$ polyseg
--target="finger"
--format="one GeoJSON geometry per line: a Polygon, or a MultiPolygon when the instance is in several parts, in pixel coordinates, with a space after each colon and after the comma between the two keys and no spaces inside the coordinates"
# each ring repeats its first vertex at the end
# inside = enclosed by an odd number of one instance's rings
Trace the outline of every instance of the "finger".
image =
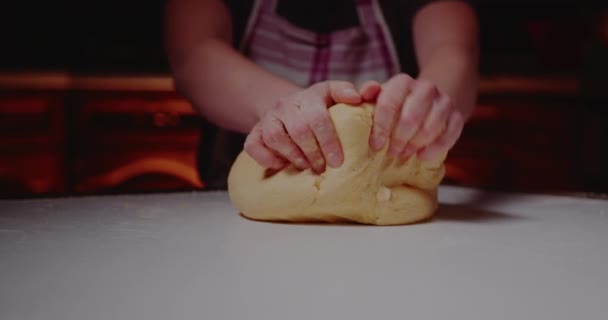
{"type": "Polygon", "coordinates": [[[322,94],[331,99],[332,100],[325,105],[339,103],[356,104],[360,104],[362,100],[359,94],[352,83],[345,81],[327,81],[325,83],[327,87],[325,92],[321,91],[322,94]]]}
{"type": "Polygon", "coordinates": [[[412,139],[410,143],[416,146],[423,147],[430,144],[445,130],[449,115],[452,107],[450,99],[447,95],[442,95],[436,99],[424,123],[412,139]]]}
{"type": "Polygon", "coordinates": [[[410,144],[407,144],[398,156],[401,159],[406,160],[418,152],[418,148],[410,144]]]}
{"type": "Polygon", "coordinates": [[[263,167],[267,168],[278,169],[283,168],[286,164],[284,160],[279,157],[267,148],[262,139],[262,133],[261,126],[256,125],[247,137],[244,144],[244,150],[259,164],[263,167]]]}
{"type": "Polygon", "coordinates": [[[382,149],[386,143],[396,118],[408,93],[409,88],[414,80],[410,77],[404,74],[400,74],[392,78],[382,85],[378,98],[374,115],[372,131],[370,137],[370,146],[375,151],[382,149]]]}
{"type": "MultiPolygon", "coordinates": [[[[437,88],[433,85],[427,82],[418,82],[412,87],[413,91],[404,104],[398,121],[395,125],[391,138],[389,153],[396,156],[400,154],[417,132],[419,128],[423,125],[432,104],[438,94],[437,88]]],[[[423,147],[412,143],[413,146],[420,148],[423,147]]]]}
{"type": "Polygon", "coordinates": [[[343,155],[341,147],[334,124],[329,116],[328,110],[323,98],[321,95],[310,95],[301,100],[300,105],[300,109],[315,137],[323,155],[322,159],[317,159],[312,165],[316,172],[322,172],[325,167],[325,159],[331,167],[339,167],[343,161],[343,155]]]}
{"type": "Polygon", "coordinates": [[[278,118],[270,116],[265,118],[262,121],[262,139],[265,145],[291,163],[297,168],[302,170],[307,168],[308,164],[304,156],[299,148],[292,140],[285,130],[282,123],[278,118]]]}
{"type": "Polygon", "coordinates": [[[362,84],[359,90],[359,93],[362,98],[363,101],[368,102],[372,102],[377,99],[381,89],[381,85],[377,81],[371,80],[362,84]]]}
{"type": "Polygon", "coordinates": [[[462,132],[464,125],[464,118],[460,112],[456,111],[457,112],[452,112],[449,118],[446,130],[430,145],[425,148],[418,153],[418,158],[424,161],[432,161],[444,157],[447,153],[455,144],[458,140],[462,132]]]}
{"type": "Polygon", "coordinates": [[[323,155],[319,147],[312,131],[305,119],[300,110],[296,108],[296,112],[284,115],[281,119],[287,132],[292,139],[303,153],[307,160],[307,168],[310,167],[310,164],[323,162],[323,155]]]}

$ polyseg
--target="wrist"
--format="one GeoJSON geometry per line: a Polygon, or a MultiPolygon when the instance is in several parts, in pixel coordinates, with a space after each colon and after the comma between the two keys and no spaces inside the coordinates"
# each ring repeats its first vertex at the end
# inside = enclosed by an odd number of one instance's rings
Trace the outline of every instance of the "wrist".
{"type": "Polygon", "coordinates": [[[260,92],[257,93],[260,97],[257,103],[255,103],[253,107],[254,115],[256,119],[256,123],[260,121],[270,109],[274,108],[278,104],[283,100],[288,99],[298,92],[303,89],[293,84],[288,82],[283,83],[271,86],[260,92]]]}
{"type": "Polygon", "coordinates": [[[420,74],[418,79],[423,79],[431,82],[436,85],[440,92],[449,96],[455,109],[461,112],[464,119],[468,120],[475,106],[477,96],[479,77],[475,61],[470,54],[461,48],[445,48],[434,55],[421,70],[420,74]]]}

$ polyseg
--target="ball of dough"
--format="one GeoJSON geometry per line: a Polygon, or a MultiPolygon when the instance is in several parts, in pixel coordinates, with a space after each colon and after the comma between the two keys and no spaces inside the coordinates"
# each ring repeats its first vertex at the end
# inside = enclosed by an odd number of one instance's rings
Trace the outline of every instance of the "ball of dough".
{"type": "Polygon", "coordinates": [[[246,217],[257,220],[292,222],[350,222],[379,225],[392,225],[413,223],[431,217],[437,208],[437,188],[445,173],[443,158],[433,163],[420,161],[414,157],[406,162],[387,155],[387,145],[382,151],[372,152],[368,143],[372,125],[373,106],[368,104],[357,106],[338,104],[328,110],[336,128],[344,153],[344,164],[337,168],[328,167],[324,173],[318,175],[309,169],[301,171],[291,166],[279,171],[266,170],[262,167],[245,152],[241,152],[232,167],[228,179],[229,196],[234,206],[246,217]]]}

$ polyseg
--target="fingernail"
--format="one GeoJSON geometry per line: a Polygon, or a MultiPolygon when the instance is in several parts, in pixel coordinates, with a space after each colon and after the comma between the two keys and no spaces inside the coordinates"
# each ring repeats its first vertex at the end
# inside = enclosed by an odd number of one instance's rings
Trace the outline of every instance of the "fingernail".
{"type": "Polygon", "coordinates": [[[350,88],[347,88],[343,89],[343,94],[349,96],[351,96],[358,95],[357,91],[356,91],[352,88],[348,87],[350,88]]]}
{"type": "Polygon", "coordinates": [[[338,153],[334,152],[330,152],[328,155],[328,159],[329,165],[333,167],[337,167],[341,165],[342,159],[342,158],[338,153]]]}
{"type": "Polygon", "coordinates": [[[308,167],[308,164],[306,160],[302,158],[297,158],[295,162],[295,165],[299,168],[304,169],[308,167]]]}
{"type": "Polygon", "coordinates": [[[313,166],[316,172],[322,172],[324,170],[325,164],[324,160],[323,159],[319,159],[315,161],[313,166]]]}

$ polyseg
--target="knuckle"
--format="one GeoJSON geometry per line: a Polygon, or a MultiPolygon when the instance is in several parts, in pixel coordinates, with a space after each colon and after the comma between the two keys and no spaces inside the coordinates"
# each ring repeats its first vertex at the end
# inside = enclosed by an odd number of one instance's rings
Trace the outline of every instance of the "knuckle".
{"type": "Polygon", "coordinates": [[[444,135],[444,136],[438,138],[436,142],[435,140],[435,145],[441,148],[446,148],[448,147],[450,143],[449,143],[451,138],[448,136],[444,135]]]}
{"type": "Polygon", "coordinates": [[[420,117],[417,115],[413,113],[408,113],[403,115],[402,115],[399,121],[399,125],[406,128],[412,127],[417,125],[420,121],[420,117]]]}
{"type": "Polygon", "coordinates": [[[263,139],[264,144],[269,147],[275,148],[277,145],[278,144],[276,139],[275,138],[268,135],[263,135],[262,139],[263,139]]]}
{"type": "Polygon", "coordinates": [[[286,97],[282,97],[278,99],[275,105],[278,106],[283,106],[288,104],[290,100],[290,98],[286,97]]]}
{"type": "Polygon", "coordinates": [[[458,113],[456,114],[451,116],[450,123],[448,124],[447,133],[451,135],[455,135],[459,136],[463,130],[464,128],[464,120],[462,116],[458,113]]]}
{"type": "Polygon", "coordinates": [[[278,126],[271,126],[266,129],[266,133],[265,136],[273,139],[278,138],[282,136],[283,132],[282,128],[278,126]]]}
{"type": "Polygon", "coordinates": [[[459,129],[460,130],[463,128],[464,124],[464,118],[460,112],[456,112],[453,119],[455,127],[459,129]]]}
{"type": "Polygon", "coordinates": [[[437,148],[443,150],[447,150],[451,148],[452,144],[451,139],[447,137],[445,137],[436,142],[435,144],[437,148]]]}
{"type": "Polygon", "coordinates": [[[437,87],[431,82],[427,80],[419,80],[417,84],[418,90],[423,94],[427,96],[436,96],[439,92],[437,87]]]}
{"type": "Polygon", "coordinates": [[[435,135],[436,132],[435,127],[427,126],[422,126],[419,130],[418,134],[417,134],[420,138],[422,140],[426,140],[430,138],[435,135]]]}
{"type": "Polygon", "coordinates": [[[419,89],[423,90],[421,89],[429,90],[433,88],[434,86],[432,82],[428,80],[422,79],[418,80],[416,85],[419,89]]]}
{"type": "Polygon", "coordinates": [[[251,153],[255,151],[258,147],[258,143],[253,139],[249,137],[245,140],[244,145],[244,149],[247,153],[251,153]]]}
{"type": "Polygon", "coordinates": [[[450,115],[453,111],[450,105],[448,104],[443,103],[439,102],[439,103],[432,105],[430,113],[431,115],[429,119],[437,123],[445,123],[450,120],[449,119],[450,115]]]}
{"type": "Polygon", "coordinates": [[[361,85],[361,88],[366,88],[375,86],[379,86],[381,84],[378,81],[374,80],[369,80],[367,81],[361,85]]]}
{"type": "Polygon", "coordinates": [[[270,146],[276,146],[277,144],[281,144],[284,141],[286,137],[285,133],[280,130],[273,127],[268,129],[266,133],[263,136],[263,142],[270,146]]]}
{"type": "Polygon", "coordinates": [[[443,95],[441,100],[441,104],[444,108],[449,109],[451,109],[453,105],[453,100],[450,96],[446,95],[443,95]]]}
{"type": "Polygon", "coordinates": [[[317,133],[321,132],[322,133],[328,131],[330,123],[329,119],[326,113],[327,112],[322,111],[321,112],[317,112],[311,113],[310,117],[309,118],[309,124],[312,129],[317,133]]]}
{"type": "Polygon", "coordinates": [[[341,80],[336,80],[329,82],[329,84],[332,89],[339,89],[347,87],[352,86],[350,82],[341,80]]]}
{"type": "Polygon", "coordinates": [[[401,106],[401,102],[396,96],[392,95],[390,96],[386,96],[378,107],[381,111],[392,115],[398,112],[401,106]]]}
{"type": "Polygon", "coordinates": [[[294,140],[299,141],[303,141],[307,139],[309,135],[309,127],[305,124],[296,124],[298,125],[294,125],[291,131],[291,136],[294,140]]]}
{"type": "Polygon", "coordinates": [[[436,126],[447,125],[450,117],[450,113],[452,112],[452,109],[447,106],[438,106],[436,112],[435,110],[435,115],[429,118],[433,123],[436,126]]]}
{"type": "Polygon", "coordinates": [[[436,131],[430,128],[421,128],[421,130],[417,133],[416,138],[412,140],[418,144],[416,145],[420,145],[420,146],[429,144],[436,136],[436,131]]]}
{"type": "Polygon", "coordinates": [[[269,111],[269,115],[273,116],[277,116],[283,112],[286,108],[288,106],[292,104],[292,99],[287,97],[280,97],[275,103],[272,109],[269,111]]]}
{"type": "Polygon", "coordinates": [[[401,81],[405,83],[409,83],[413,81],[413,78],[408,75],[404,73],[399,73],[393,78],[400,81],[401,81]]]}
{"type": "MultiPolygon", "coordinates": [[[[324,81],[322,81],[315,83],[309,87],[309,89],[309,90],[316,91],[324,90],[329,89],[332,85],[332,81],[326,80],[324,81]]],[[[305,91],[309,91],[308,90],[303,90],[305,91]]]]}

